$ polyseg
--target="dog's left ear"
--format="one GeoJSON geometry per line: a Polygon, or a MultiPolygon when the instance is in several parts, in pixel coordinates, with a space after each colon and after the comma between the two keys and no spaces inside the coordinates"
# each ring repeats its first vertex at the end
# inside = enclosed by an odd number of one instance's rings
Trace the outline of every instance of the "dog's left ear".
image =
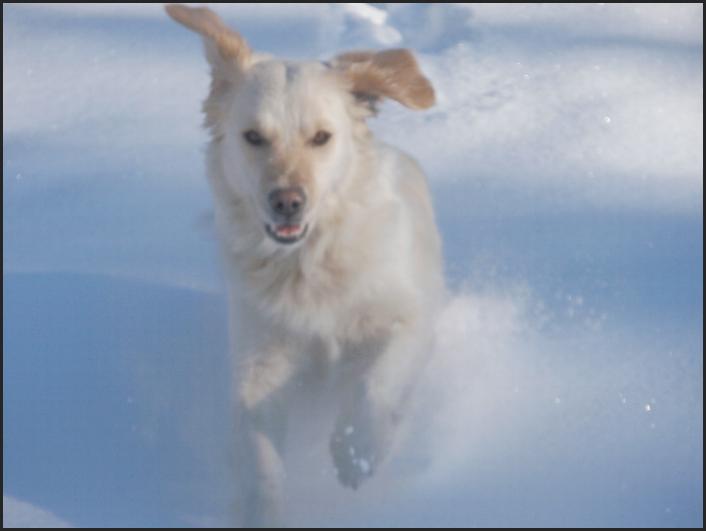
{"type": "Polygon", "coordinates": [[[338,56],[332,61],[332,66],[341,71],[348,81],[354,94],[361,100],[373,103],[383,97],[391,98],[408,107],[417,110],[426,109],[434,105],[435,101],[434,89],[429,81],[422,73],[412,53],[406,49],[393,49],[379,52],[350,52],[338,56]]]}

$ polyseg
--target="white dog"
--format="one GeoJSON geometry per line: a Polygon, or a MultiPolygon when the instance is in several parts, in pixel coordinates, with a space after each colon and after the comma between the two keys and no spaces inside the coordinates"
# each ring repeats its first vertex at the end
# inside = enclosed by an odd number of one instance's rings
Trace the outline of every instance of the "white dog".
{"type": "Polygon", "coordinates": [[[231,337],[235,361],[238,486],[236,509],[244,526],[281,525],[282,445],[287,411],[304,374],[338,373],[339,414],[329,442],[337,477],[344,486],[355,488],[375,471],[386,457],[413,384],[431,351],[433,319],[443,292],[440,244],[425,177],[412,158],[374,139],[365,123],[380,98],[391,98],[412,109],[425,109],[434,104],[434,91],[408,50],[345,53],[328,63],[287,61],[252,52],[245,41],[208,9],[168,5],[169,16],[202,35],[212,75],[211,90],[203,106],[211,138],[208,154],[208,175],[215,200],[216,219],[227,264],[231,337]]]}

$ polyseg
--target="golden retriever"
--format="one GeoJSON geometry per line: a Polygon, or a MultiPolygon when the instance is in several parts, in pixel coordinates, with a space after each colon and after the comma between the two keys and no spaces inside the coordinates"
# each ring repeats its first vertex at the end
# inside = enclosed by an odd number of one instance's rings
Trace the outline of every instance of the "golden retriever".
{"type": "Polygon", "coordinates": [[[356,489],[387,457],[413,385],[432,349],[433,319],[444,292],[440,243],[425,176],[413,158],[374,139],[366,124],[381,98],[390,98],[412,109],[427,109],[435,103],[435,93],[410,51],[401,49],[344,53],[327,62],[282,60],[252,51],[244,39],[209,9],[170,5],[165,8],[173,19],[202,35],[213,79],[203,107],[211,137],[207,157],[208,176],[215,202],[216,221],[227,269],[230,331],[234,361],[237,472],[236,513],[244,526],[282,525],[281,497],[284,474],[282,455],[286,416],[304,373],[315,367],[340,376],[338,414],[330,439],[330,449],[339,483],[356,489]]]}

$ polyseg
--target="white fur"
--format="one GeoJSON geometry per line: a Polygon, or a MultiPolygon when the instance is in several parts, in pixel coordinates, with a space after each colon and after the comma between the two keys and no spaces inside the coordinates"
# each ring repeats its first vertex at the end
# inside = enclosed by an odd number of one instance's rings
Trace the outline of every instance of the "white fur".
{"type": "Polygon", "coordinates": [[[347,64],[328,66],[315,62],[294,63],[253,55],[239,36],[213,33],[223,30],[211,12],[198,11],[199,19],[188,19],[195,10],[175,6],[169,14],[204,35],[215,81],[205,107],[212,137],[207,156],[209,181],[214,195],[216,215],[227,271],[235,384],[237,477],[236,511],[244,526],[281,525],[281,492],[284,475],[282,448],[287,411],[295,399],[299,381],[314,374],[339,374],[339,413],[329,444],[339,480],[345,486],[356,488],[377,469],[387,456],[410,391],[432,348],[432,321],[443,291],[440,245],[424,175],[410,156],[374,140],[365,124],[371,98],[395,97],[398,84],[406,105],[417,108],[428,106],[430,85],[422,87],[426,101],[416,100],[406,79],[427,83],[406,51],[398,67],[395,52],[381,59],[382,67],[369,60],[371,72],[360,62],[352,80],[347,64]],[[309,197],[305,217],[310,229],[303,241],[285,245],[273,241],[263,228],[271,219],[266,198],[272,187],[301,184],[309,197]],[[243,130],[257,129],[269,140],[266,146],[252,146],[243,140],[243,130]],[[333,133],[328,145],[312,147],[307,140],[322,129],[333,133]],[[360,87],[370,96],[360,103],[350,92],[360,87]],[[208,30],[200,30],[199,22],[208,16],[208,30]],[[386,86],[376,93],[377,82],[386,86]]]}

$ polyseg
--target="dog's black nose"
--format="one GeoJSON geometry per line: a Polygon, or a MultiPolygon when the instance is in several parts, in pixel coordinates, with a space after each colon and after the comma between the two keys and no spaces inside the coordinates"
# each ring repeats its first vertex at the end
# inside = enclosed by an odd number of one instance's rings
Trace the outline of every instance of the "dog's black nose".
{"type": "Polygon", "coordinates": [[[295,218],[302,214],[306,201],[306,195],[303,189],[299,185],[286,188],[279,188],[272,191],[268,197],[269,204],[274,214],[282,218],[290,219],[295,218]]]}

